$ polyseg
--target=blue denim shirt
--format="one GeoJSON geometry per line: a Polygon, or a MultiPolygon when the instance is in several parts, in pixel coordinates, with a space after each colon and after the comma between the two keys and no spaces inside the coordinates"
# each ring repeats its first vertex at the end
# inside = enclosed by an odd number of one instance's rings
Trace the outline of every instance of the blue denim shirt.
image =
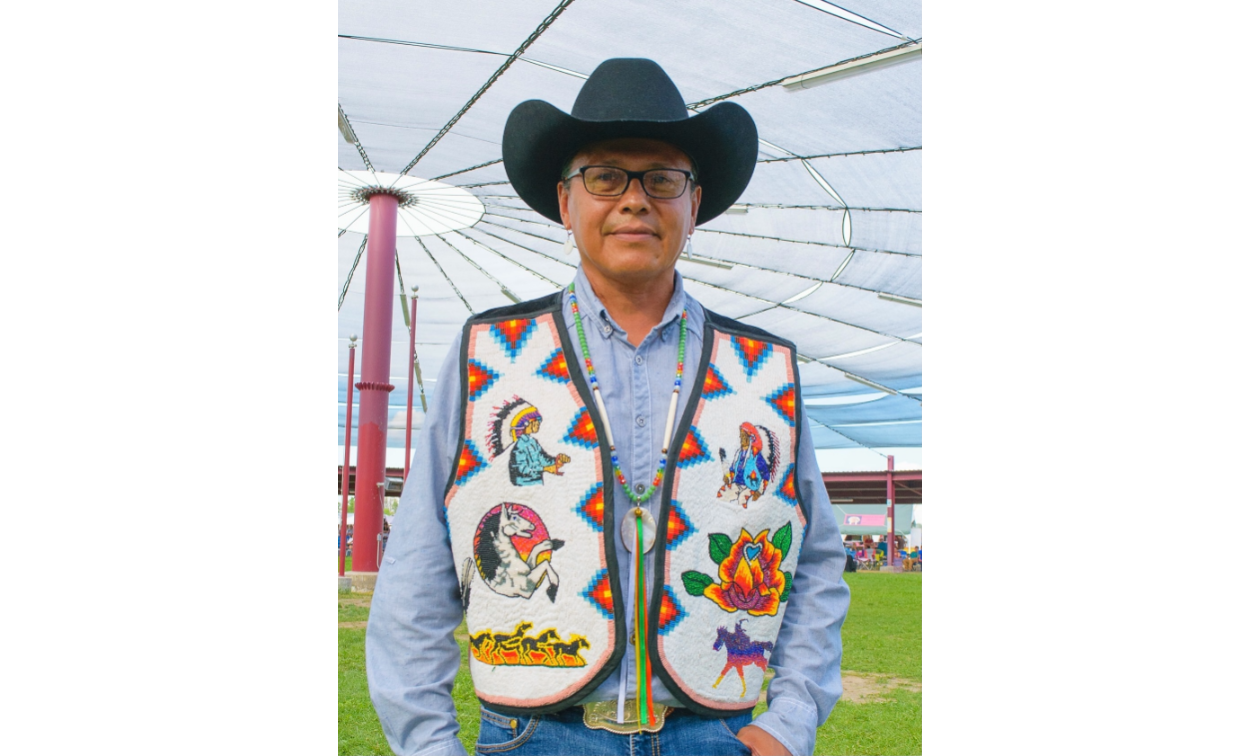
{"type": "MultiPolygon", "coordinates": [[[[458,338],[441,367],[393,525],[388,549],[380,568],[367,631],[366,660],[369,689],[388,741],[396,753],[411,756],[464,753],[451,692],[461,659],[453,633],[463,619],[456,572],[444,519],[444,487],[459,447],[460,379],[458,338]]],[[[841,695],[841,627],[851,599],[843,577],[845,550],[816,459],[807,422],[801,428],[796,480],[809,522],[784,620],[769,663],[776,673],[768,688],[768,709],[753,721],[799,756],[813,751],[817,731],[841,695]]],[[[605,310],[579,266],[575,281],[579,307],[627,483],[648,486],[655,472],[677,363],[677,330],[684,304],[688,312],[683,397],[688,396],[700,366],[705,309],[684,290],[682,277],[675,272],[675,291],[660,323],[635,348],[605,310]]],[[[628,645],[619,671],[609,676],[587,700],[616,700],[623,679],[632,700],[635,686],[634,648],[628,645]]],[[[622,595],[631,595],[629,550],[617,549],[622,595]]],[[[614,486],[614,521],[619,523],[632,506],[624,491],[614,486]]],[[[658,677],[651,686],[658,702],[681,707],[658,677]]],[[[574,345],[579,344],[571,309],[561,308],[574,345]]],[[[647,504],[654,517],[660,517],[660,491],[647,504]]],[[[647,586],[654,585],[654,560],[645,560],[647,586]]],[[[626,611],[627,638],[634,616],[626,611]]]]}

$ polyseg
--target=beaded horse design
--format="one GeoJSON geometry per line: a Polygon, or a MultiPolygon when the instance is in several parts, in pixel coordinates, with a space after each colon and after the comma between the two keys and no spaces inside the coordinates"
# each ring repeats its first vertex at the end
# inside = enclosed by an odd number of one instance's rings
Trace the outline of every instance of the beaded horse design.
{"type": "Polygon", "coordinates": [[[719,626],[717,630],[717,639],[712,649],[716,651],[725,645],[727,653],[727,661],[713,687],[717,688],[728,672],[734,667],[741,678],[741,699],[746,693],[746,681],[744,675],[744,667],[753,664],[766,671],[768,662],[767,653],[773,649],[773,641],[753,641],[742,628],[744,620],[740,620],[736,623],[734,632],[727,630],[725,626],[719,626]]]}
{"type": "Polygon", "coordinates": [[[554,661],[555,657],[553,643],[560,642],[560,637],[553,627],[545,630],[536,637],[525,637],[520,641],[521,656],[525,663],[537,663],[534,654],[541,653],[545,655],[544,663],[554,661]]]}
{"type": "Polygon", "coordinates": [[[580,656],[580,648],[590,648],[589,642],[579,635],[571,634],[569,643],[563,643],[555,628],[548,628],[533,636],[524,634],[533,626],[529,621],[522,621],[512,633],[496,633],[489,629],[470,636],[470,651],[473,658],[485,664],[494,665],[562,667],[583,667],[587,662],[580,656]]]}
{"type": "MultiPolygon", "coordinates": [[[[548,538],[534,545],[524,560],[513,541],[514,536],[528,539],[534,533],[535,525],[521,513],[520,506],[505,502],[499,511],[486,518],[478,535],[475,546],[477,568],[489,588],[498,594],[510,597],[530,598],[545,577],[551,582],[546,591],[549,598],[554,604],[558,590],[560,576],[552,566],[550,558],[541,558],[545,553],[557,550],[564,544],[564,540],[548,538]]],[[[464,571],[466,580],[471,570],[467,559],[464,571]]],[[[467,589],[461,586],[467,606],[467,589]]]]}
{"type": "Polygon", "coordinates": [[[520,645],[525,632],[532,627],[532,623],[524,621],[519,623],[513,633],[493,633],[488,630],[470,637],[470,647],[474,656],[487,663],[502,664],[507,663],[501,652],[506,650],[519,652],[520,645]]]}
{"type": "Polygon", "coordinates": [[[579,637],[568,643],[554,643],[552,647],[556,655],[560,660],[564,661],[565,657],[571,658],[580,666],[584,665],[585,661],[581,658],[579,649],[584,648],[590,649],[590,643],[584,638],[579,637]]]}

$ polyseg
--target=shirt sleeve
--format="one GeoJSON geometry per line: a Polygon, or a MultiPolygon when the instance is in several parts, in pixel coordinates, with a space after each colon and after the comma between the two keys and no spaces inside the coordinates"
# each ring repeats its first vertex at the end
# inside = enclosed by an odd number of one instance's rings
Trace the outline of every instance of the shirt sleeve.
{"type": "Polygon", "coordinates": [[[459,648],[453,634],[463,618],[444,507],[444,491],[459,445],[459,407],[461,395],[460,342],[458,338],[441,366],[419,436],[417,447],[393,523],[388,549],[380,566],[366,633],[366,668],[369,690],[386,738],[395,753],[407,756],[467,755],[458,735],[459,729],[451,691],[460,664],[459,648]]]}
{"type": "Polygon", "coordinates": [[[807,421],[802,424],[799,454],[796,463],[796,481],[808,523],[778,639],[768,663],[776,672],[767,689],[768,709],[752,722],[780,741],[795,756],[806,756],[814,751],[817,727],[824,723],[841,695],[841,628],[850,603],[850,591],[843,578],[845,555],[842,539],[817,462],[807,421]]]}

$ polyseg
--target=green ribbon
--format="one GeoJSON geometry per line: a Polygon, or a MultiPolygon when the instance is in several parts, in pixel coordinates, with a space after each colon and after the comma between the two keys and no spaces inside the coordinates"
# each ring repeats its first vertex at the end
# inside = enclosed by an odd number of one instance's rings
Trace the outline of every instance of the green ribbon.
{"type": "Polygon", "coordinates": [[[646,662],[645,655],[646,643],[644,637],[646,621],[645,590],[643,575],[643,560],[642,556],[643,528],[641,512],[636,512],[636,615],[636,651],[637,673],[637,693],[639,708],[639,724],[648,722],[648,703],[646,693],[646,662]]]}

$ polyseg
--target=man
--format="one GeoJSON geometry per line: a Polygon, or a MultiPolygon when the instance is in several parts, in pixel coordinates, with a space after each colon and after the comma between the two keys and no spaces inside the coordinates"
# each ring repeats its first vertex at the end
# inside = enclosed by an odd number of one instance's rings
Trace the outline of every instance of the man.
{"type": "Polygon", "coordinates": [[[717,495],[730,501],[738,501],[742,507],[747,508],[749,500],[758,500],[765,491],[777,465],[777,453],[774,446],[774,436],[769,430],[764,431],[766,438],[771,440],[770,454],[772,462],[767,462],[763,453],[762,432],[753,424],[746,422],[740,425],[739,449],[723,481],[723,485],[717,495]]]}
{"type": "Polygon", "coordinates": [[[673,81],[651,60],[617,59],[600,64],[581,89],[570,116],[542,101],[522,102],[507,119],[503,142],[505,170],[519,196],[542,215],[564,225],[581,257],[573,284],[561,293],[471,317],[443,366],[394,525],[394,546],[381,566],[368,629],[367,668],[372,697],[390,745],[400,754],[462,754],[451,691],[460,660],[453,634],[466,608],[474,689],[482,704],[478,753],[807,754],[840,693],[840,630],[850,599],[843,578],[845,555],[800,406],[793,345],[708,310],[688,294],[674,266],[695,228],[734,204],[751,177],[757,154],[756,128],[743,108],[725,102],[691,118],[673,81]],[[557,419],[529,432],[542,447],[569,450],[563,476],[545,478],[545,485],[519,486],[501,452],[502,402],[525,398],[541,415],[557,419]],[[756,501],[728,501],[713,495],[729,471],[723,447],[747,423],[780,440],[778,469],[765,468],[756,501]],[[766,712],[751,721],[767,666],[774,667],[766,712]],[[495,590],[484,578],[507,568],[521,591],[495,590]]]}
{"type": "Polygon", "coordinates": [[[534,436],[541,427],[542,417],[536,408],[517,396],[508,401],[495,411],[488,440],[490,452],[496,456],[504,450],[505,433],[511,449],[509,470],[512,485],[542,485],[544,472],[554,475],[563,475],[561,469],[570,459],[564,452],[553,456],[547,453],[534,436]]]}

